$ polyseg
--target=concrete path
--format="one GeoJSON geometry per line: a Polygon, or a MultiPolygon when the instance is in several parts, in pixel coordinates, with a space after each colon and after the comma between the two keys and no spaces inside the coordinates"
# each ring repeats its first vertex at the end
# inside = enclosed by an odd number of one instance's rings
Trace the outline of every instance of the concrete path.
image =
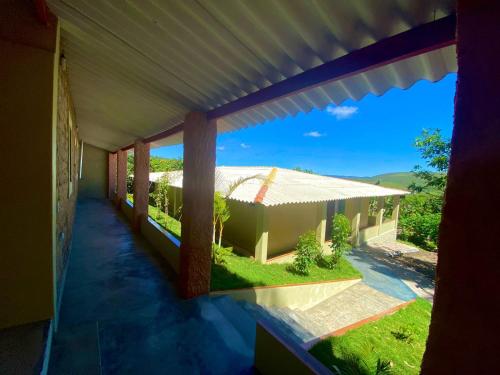
{"type": "Polygon", "coordinates": [[[373,245],[369,245],[359,249],[354,249],[348,257],[352,264],[363,273],[364,282],[376,289],[395,297],[406,301],[417,296],[427,299],[431,304],[433,300],[435,286],[434,281],[427,275],[416,271],[405,264],[399,262],[397,257],[392,257],[388,252],[373,245]]]}
{"type": "Polygon", "coordinates": [[[358,269],[363,275],[363,282],[369,286],[385,294],[404,301],[408,301],[414,299],[417,295],[404,283],[399,274],[395,272],[394,268],[389,264],[381,262],[369,252],[362,249],[353,249],[347,257],[354,267],[358,269]]]}
{"type": "Polygon", "coordinates": [[[212,299],[205,297],[185,301],[177,298],[172,281],[174,277],[163,261],[142,238],[134,235],[125,221],[114,209],[108,201],[90,200],[78,203],[73,236],[73,244],[62,302],[59,329],[54,340],[50,363],[49,374],[201,374],[219,374],[252,373],[255,339],[255,320],[233,300],[222,297],[212,299]]]}

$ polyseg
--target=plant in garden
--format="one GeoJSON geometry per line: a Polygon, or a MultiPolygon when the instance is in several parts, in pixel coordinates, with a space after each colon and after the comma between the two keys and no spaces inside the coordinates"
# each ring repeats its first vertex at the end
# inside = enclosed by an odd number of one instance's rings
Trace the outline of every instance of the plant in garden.
{"type": "Polygon", "coordinates": [[[170,186],[168,176],[165,174],[160,177],[156,183],[155,191],[154,191],[153,195],[156,206],[158,208],[157,215],[157,219],[159,216],[159,212],[161,211],[165,212],[165,215],[168,216],[168,194],[170,186]]]}
{"type": "Polygon", "coordinates": [[[334,217],[332,223],[332,245],[331,243],[332,254],[326,262],[329,268],[334,268],[338,264],[339,260],[343,257],[345,253],[351,250],[351,246],[349,242],[349,239],[351,235],[351,224],[348,218],[343,214],[338,213],[334,217]]]}
{"type": "Polygon", "coordinates": [[[230,212],[227,203],[226,199],[217,191],[214,196],[214,217],[213,221],[214,225],[213,241],[215,244],[215,237],[216,227],[218,224],[218,232],[219,236],[218,241],[218,246],[221,247],[221,242],[224,225],[226,221],[230,218],[230,212]]]}
{"type": "Polygon", "coordinates": [[[317,240],[315,231],[309,231],[299,237],[296,249],[296,255],[293,264],[292,263],[293,270],[300,274],[305,275],[309,275],[309,268],[312,264],[316,263],[321,256],[322,251],[320,242],[317,240]]]}
{"type": "Polygon", "coordinates": [[[216,244],[212,244],[213,260],[215,264],[221,265],[226,263],[226,257],[231,255],[232,253],[232,248],[230,247],[223,247],[216,244]]]}

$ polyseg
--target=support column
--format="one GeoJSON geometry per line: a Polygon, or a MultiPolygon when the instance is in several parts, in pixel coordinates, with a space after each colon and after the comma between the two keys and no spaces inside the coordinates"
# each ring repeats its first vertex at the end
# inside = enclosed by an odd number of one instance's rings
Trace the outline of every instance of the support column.
{"type": "Polygon", "coordinates": [[[498,92],[500,85],[500,76],[498,70],[500,63],[500,27],[500,2],[479,0],[457,0],[457,48],[458,68],[451,156],[439,238],[439,253],[436,280],[436,289],[429,335],[422,365],[421,374],[488,374],[498,367],[498,319],[500,315],[499,282],[500,257],[498,237],[500,202],[500,99],[498,92]]]}
{"type": "Polygon", "coordinates": [[[141,140],[136,140],[134,144],[134,169],[133,192],[134,203],[133,208],[133,218],[132,225],[135,231],[139,231],[142,220],[148,216],[149,186],[149,171],[150,149],[149,143],[145,143],[141,140]]]}
{"type": "Polygon", "coordinates": [[[395,224],[395,229],[397,229],[398,225],[399,214],[400,204],[400,196],[394,196],[393,199],[393,203],[392,220],[394,220],[395,224]]]}
{"type": "Polygon", "coordinates": [[[327,213],[327,202],[321,202],[317,204],[317,220],[316,237],[319,242],[323,246],[325,242],[326,231],[327,213]]]}
{"type": "Polygon", "coordinates": [[[381,230],[383,222],[384,209],[385,205],[385,198],[383,197],[378,197],[377,200],[377,207],[376,226],[378,227],[377,231],[379,235],[381,234],[381,230]]]}
{"type": "Polygon", "coordinates": [[[113,200],[114,200],[116,192],[117,170],[117,153],[109,153],[108,156],[108,199],[113,200]]]}
{"type": "Polygon", "coordinates": [[[127,152],[120,149],[117,153],[117,175],[116,188],[117,194],[116,192],[115,202],[118,208],[120,208],[122,202],[126,201],[127,188],[126,184],[127,166],[127,152]]]}
{"type": "Polygon", "coordinates": [[[184,146],[184,160],[182,202],[182,224],[180,258],[180,279],[179,290],[182,298],[190,298],[209,293],[210,288],[210,279],[211,263],[213,204],[215,177],[215,162],[216,148],[215,144],[217,132],[215,121],[207,121],[205,113],[191,112],[185,117],[183,134],[184,146]]]}
{"type": "Polygon", "coordinates": [[[351,235],[352,240],[351,241],[353,246],[357,247],[360,243],[359,238],[359,232],[361,217],[361,199],[356,199],[355,210],[354,209],[355,212],[352,221],[352,237],[351,235]]]}
{"type": "Polygon", "coordinates": [[[256,236],[255,255],[255,259],[261,263],[266,263],[267,259],[268,243],[268,215],[267,210],[265,206],[261,204],[256,204],[257,215],[256,228],[256,236]]]}

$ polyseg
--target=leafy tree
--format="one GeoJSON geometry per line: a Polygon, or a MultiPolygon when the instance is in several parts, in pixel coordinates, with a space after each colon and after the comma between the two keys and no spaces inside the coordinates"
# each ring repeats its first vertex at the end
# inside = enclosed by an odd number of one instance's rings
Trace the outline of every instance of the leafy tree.
{"type": "Polygon", "coordinates": [[[167,174],[163,174],[156,182],[155,191],[153,192],[153,196],[157,209],[157,215],[159,219],[159,214],[162,209],[168,217],[168,193],[170,188],[170,184],[167,174]]]}
{"type": "Polygon", "coordinates": [[[310,266],[316,262],[321,256],[321,252],[322,250],[320,242],[316,239],[316,235],[315,231],[309,231],[299,237],[296,249],[297,250],[295,258],[292,267],[297,273],[304,275],[308,275],[310,266]]]}
{"type": "Polygon", "coordinates": [[[451,147],[451,140],[443,138],[439,129],[430,130],[424,129],[420,136],[416,138],[415,144],[426,164],[427,168],[417,165],[412,172],[423,184],[414,182],[408,188],[414,193],[404,198],[401,203],[399,225],[401,239],[409,241],[425,249],[433,251],[437,249],[437,244],[441,214],[447,177],[451,147]]]}
{"type": "Polygon", "coordinates": [[[218,246],[221,247],[221,241],[223,229],[225,223],[230,217],[230,213],[228,205],[226,200],[219,192],[215,192],[214,197],[214,215],[213,222],[214,226],[213,241],[215,244],[215,235],[217,224],[219,231],[218,246]]]}
{"type": "Polygon", "coordinates": [[[423,185],[414,182],[408,188],[413,192],[417,192],[437,190],[438,193],[442,193],[446,185],[448,168],[451,149],[451,140],[443,138],[439,129],[430,130],[424,129],[421,135],[415,139],[415,146],[419,151],[423,159],[425,159],[428,169],[419,165],[415,166],[413,171],[414,175],[424,181],[423,185]]]}
{"type": "Polygon", "coordinates": [[[345,253],[351,250],[351,246],[349,242],[349,239],[351,235],[351,224],[348,218],[343,214],[335,214],[332,224],[332,242],[331,244],[332,254],[327,262],[328,268],[334,268],[338,264],[339,260],[343,257],[345,253]]]}
{"type": "Polygon", "coordinates": [[[301,172],[310,174],[314,174],[314,171],[310,169],[303,168],[298,166],[297,166],[293,168],[293,170],[301,172]]]}
{"type": "MultiPolygon", "coordinates": [[[[173,158],[166,158],[151,156],[150,159],[150,172],[166,172],[179,170],[183,170],[183,161],[180,157],[179,159],[173,158]]],[[[134,158],[134,154],[128,154],[127,159],[127,176],[133,175],[134,158]]]]}

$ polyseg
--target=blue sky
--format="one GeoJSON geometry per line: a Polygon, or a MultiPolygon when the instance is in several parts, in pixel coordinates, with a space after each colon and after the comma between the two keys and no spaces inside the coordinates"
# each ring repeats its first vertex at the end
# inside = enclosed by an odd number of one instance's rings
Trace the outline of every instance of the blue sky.
{"type": "MultiPolygon", "coordinates": [[[[324,174],[354,176],[368,176],[391,172],[409,171],[417,164],[422,163],[418,152],[413,146],[415,137],[419,135],[423,128],[440,128],[445,137],[451,137],[453,122],[453,105],[455,89],[456,74],[451,74],[435,84],[422,80],[407,90],[393,89],[380,97],[369,95],[357,102],[349,100],[337,107],[333,105],[322,111],[317,110],[281,120],[277,120],[253,127],[230,133],[219,135],[217,141],[217,166],[275,166],[287,168],[300,167],[310,169],[317,173],[324,174]]],[[[168,157],[182,157],[182,145],[158,148],[151,151],[152,155],[168,157]]]]}

